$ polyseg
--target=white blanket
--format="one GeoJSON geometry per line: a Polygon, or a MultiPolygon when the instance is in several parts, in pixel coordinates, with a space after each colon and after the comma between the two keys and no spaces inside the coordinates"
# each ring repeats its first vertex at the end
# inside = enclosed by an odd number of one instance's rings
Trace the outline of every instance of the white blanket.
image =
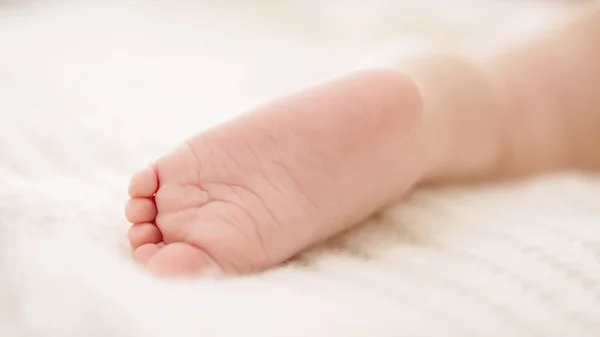
{"type": "Polygon", "coordinates": [[[276,2],[265,1],[82,2],[0,3],[0,337],[159,336],[291,336],[600,336],[600,179],[573,174],[502,185],[420,191],[355,230],[303,255],[298,263],[260,275],[224,281],[197,280],[185,282],[161,281],[145,273],[131,261],[125,236],[127,227],[122,214],[128,175],[190,135],[271,96],[338,70],[372,43],[406,33],[424,33],[452,44],[472,33],[484,33],[513,15],[516,8],[526,18],[539,9],[504,3],[435,2],[371,1],[276,2]]]}

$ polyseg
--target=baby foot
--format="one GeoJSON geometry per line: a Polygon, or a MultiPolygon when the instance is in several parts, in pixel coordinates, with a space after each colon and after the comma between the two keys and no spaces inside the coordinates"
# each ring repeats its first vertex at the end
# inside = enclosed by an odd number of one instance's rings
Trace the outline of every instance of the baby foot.
{"type": "Polygon", "coordinates": [[[133,177],[129,189],[130,199],[126,207],[126,217],[133,224],[129,232],[134,258],[158,275],[175,276],[212,273],[241,274],[261,271],[281,263],[307,248],[355,225],[403,193],[416,182],[423,170],[423,161],[419,155],[414,132],[420,124],[421,110],[420,95],[411,81],[394,69],[378,68],[358,71],[311,87],[274,102],[196,136],[133,177]]]}

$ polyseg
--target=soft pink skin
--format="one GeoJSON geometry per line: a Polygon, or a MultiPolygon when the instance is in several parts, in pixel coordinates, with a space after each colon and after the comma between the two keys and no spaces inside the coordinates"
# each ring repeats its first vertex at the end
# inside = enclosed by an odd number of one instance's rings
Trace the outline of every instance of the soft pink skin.
{"type": "Polygon", "coordinates": [[[542,35],[506,48],[502,52],[475,59],[445,54],[429,54],[402,61],[402,72],[389,68],[374,68],[350,73],[285,97],[243,116],[196,136],[132,178],[129,191],[131,198],[126,207],[126,218],[134,224],[129,233],[135,259],[158,275],[177,276],[212,273],[241,274],[259,271],[278,265],[308,247],[355,225],[417,184],[513,177],[561,169],[600,169],[600,151],[596,150],[600,128],[600,66],[600,6],[596,3],[542,35]]]}
{"type": "Polygon", "coordinates": [[[424,168],[418,155],[414,133],[421,118],[421,100],[414,84],[406,76],[391,68],[372,68],[338,77],[290,95],[194,137],[132,178],[129,190],[131,198],[126,207],[126,218],[133,223],[129,235],[135,258],[156,274],[170,276],[211,273],[241,274],[261,271],[285,261],[304,249],[349,228],[401,195],[416,182],[424,168]]]}

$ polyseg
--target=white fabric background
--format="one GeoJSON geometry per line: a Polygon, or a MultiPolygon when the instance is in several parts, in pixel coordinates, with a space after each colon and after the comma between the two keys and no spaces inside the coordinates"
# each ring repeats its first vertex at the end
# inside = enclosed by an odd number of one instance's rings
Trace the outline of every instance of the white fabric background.
{"type": "Polygon", "coordinates": [[[128,175],[188,136],[272,96],[337,71],[354,62],[366,50],[392,38],[421,33],[453,46],[468,38],[495,32],[517,19],[519,26],[535,25],[548,9],[514,2],[436,1],[204,1],[43,1],[0,1],[0,336],[181,336],[600,336],[600,179],[573,174],[541,178],[513,184],[421,191],[356,230],[304,255],[299,264],[260,275],[221,282],[203,280],[175,283],[154,279],[131,263],[125,237],[127,226],[122,215],[128,175]]]}

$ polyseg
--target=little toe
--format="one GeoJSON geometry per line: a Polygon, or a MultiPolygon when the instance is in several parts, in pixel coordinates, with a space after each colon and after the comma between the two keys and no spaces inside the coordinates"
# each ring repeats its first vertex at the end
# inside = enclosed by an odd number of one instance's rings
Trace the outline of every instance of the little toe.
{"type": "Polygon", "coordinates": [[[131,226],[128,232],[128,237],[132,248],[135,249],[143,245],[151,243],[156,244],[162,242],[162,235],[159,229],[154,224],[148,223],[139,223],[131,226]]]}
{"type": "Polygon", "coordinates": [[[147,265],[148,261],[164,247],[164,244],[160,243],[156,244],[152,243],[148,243],[141,246],[134,250],[132,255],[134,260],[139,263],[143,265],[147,265]]]}
{"type": "Polygon", "coordinates": [[[158,176],[153,166],[149,166],[135,174],[131,179],[128,191],[130,196],[133,198],[140,197],[144,197],[148,198],[154,195],[158,189],[158,176]]]}
{"type": "Polygon", "coordinates": [[[198,248],[186,243],[171,243],[161,249],[151,257],[147,264],[149,270],[157,276],[166,277],[183,277],[187,276],[215,274],[217,275],[223,273],[217,265],[205,252],[198,248]]]}
{"type": "Polygon", "coordinates": [[[128,221],[132,223],[141,223],[150,222],[154,221],[157,215],[157,209],[156,205],[153,200],[146,198],[131,198],[127,203],[125,209],[125,215],[128,221]]]}

